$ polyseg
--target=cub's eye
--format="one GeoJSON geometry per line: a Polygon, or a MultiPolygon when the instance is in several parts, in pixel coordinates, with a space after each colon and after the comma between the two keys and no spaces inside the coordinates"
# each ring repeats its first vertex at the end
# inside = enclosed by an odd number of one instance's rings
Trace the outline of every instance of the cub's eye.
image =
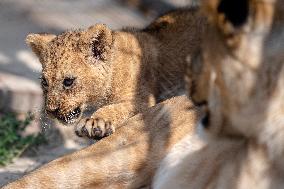
{"type": "Polygon", "coordinates": [[[63,82],[64,87],[67,88],[71,87],[73,85],[75,78],[65,78],[63,82]]]}
{"type": "Polygon", "coordinates": [[[49,87],[48,86],[48,83],[46,79],[44,78],[46,77],[42,77],[40,78],[41,80],[41,85],[45,88],[49,87]]]}

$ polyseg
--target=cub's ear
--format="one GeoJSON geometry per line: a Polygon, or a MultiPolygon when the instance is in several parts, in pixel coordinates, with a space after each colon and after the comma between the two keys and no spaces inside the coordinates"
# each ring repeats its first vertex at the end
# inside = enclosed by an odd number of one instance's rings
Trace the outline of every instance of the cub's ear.
{"type": "Polygon", "coordinates": [[[50,41],[56,37],[56,35],[48,34],[29,34],[26,38],[26,42],[30,47],[32,50],[38,57],[41,61],[43,51],[47,46],[47,45],[50,41]]]}
{"type": "Polygon", "coordinates": [[[87,33],[89,37],[91,48],[91,52],[93,57],[97,60],[105,61],[108,59],[109,53],[113,43],[113,39],[112,32],[106,25],[101,24],[97,24],[93,26],[92,25],[89,29],[88,27],[87,33]]]}

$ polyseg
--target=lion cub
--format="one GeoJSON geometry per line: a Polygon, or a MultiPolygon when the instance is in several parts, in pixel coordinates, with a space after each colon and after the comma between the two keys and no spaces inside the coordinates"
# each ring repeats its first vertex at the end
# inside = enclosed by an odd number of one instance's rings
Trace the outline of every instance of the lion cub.
{"type": "Polygon", "coordinates": [[[98,139],[109,135],[114,132],[115,128],[128,118],[165,99],[185,93],[183,77],[187,59],[195,56],[200,47],[200,34],[202,27],[200,20],[195,18],[196,10],[182,10],[173,12],[159,18],[143,30],[128,29],[113,31],[104,25],[100,24],[95,25],[85,30],[68,31],[57,36],[50,34],[29,34],[26,39],[27,43],[38,57],[43,67],[41,81],[45,99],[45,111],[65,124],[76,124],[76,135],[94,139],[98,139]],[[81,118],[82,112],[87,109],[88,105],[94,105],[98,108],[91,117],[81,118]]]}

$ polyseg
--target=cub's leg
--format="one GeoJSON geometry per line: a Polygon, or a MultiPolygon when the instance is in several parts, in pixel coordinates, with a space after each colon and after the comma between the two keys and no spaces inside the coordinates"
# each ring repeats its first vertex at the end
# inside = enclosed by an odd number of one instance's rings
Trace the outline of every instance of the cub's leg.
{"type": "Polygon", "coordinates": [[[132,116],[138,112],[134,110],[136,109],[133,104],[129,103],[120,103],[116,104],[113,104],[105,106],[96,111],[91,117],[84,118],[79,121],[75,128],[75,133],[80,137],[85,137],[93,139],[100,139],[109,135],[115,132],[115,127],[116,127],[132,116]]]}
{"type": "Polygon", "coordinates": [[[77,136],[81,137],[85,137],[98,140],[102,138],[110,135],[114,133],[115,129],[115,127],[113,126],[111,121],[105,121],[104,119],[100,118],[94,118],[90,117],[92,118],[87,118],[81,119],[77,125],[76,124],[75,132],[77,136]]]}
{"type": "Polygon", "coordinates": [[[138,114],[130,119],[118,129],[116,133],[102,140],[91,146],[77,152],[65,156],[51,162],[19,180],[8,185],[2,189],[19,189],[44,188],[49,189],[70,188],[74,189],[95,188],[113,189],[120,188],[139,188],[149,186],[156,170],[161,160],[174,144],[186,135],[193,132],[198,115],[196,110],[190,101],[185,97],[177,97],[166,101],[151,108],[144,114],[138,114]]]}

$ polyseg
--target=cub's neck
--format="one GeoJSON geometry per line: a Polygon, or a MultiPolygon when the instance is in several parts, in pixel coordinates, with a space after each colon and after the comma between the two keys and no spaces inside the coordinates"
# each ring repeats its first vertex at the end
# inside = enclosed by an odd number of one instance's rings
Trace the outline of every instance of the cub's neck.
{"type": "Polygon", "coordinates": [[[114,39],[113,47],[112,68],[112,79],[111,84],[112,96],[113,100],[131,100],[136,94],[133,93],[139,93],[141,88],[144,88],[145,92],[149,90],[145,81],[145,75],[148,79],[153,77],[150,70],[152,65],[157,61],[157,54],[158,54],[156,46],[155,39],[149,35],[145,33],[138,31],[117,31],[113,33],[114,39]],[[123,99],[120,98],[123,96],[123,99]]]}

